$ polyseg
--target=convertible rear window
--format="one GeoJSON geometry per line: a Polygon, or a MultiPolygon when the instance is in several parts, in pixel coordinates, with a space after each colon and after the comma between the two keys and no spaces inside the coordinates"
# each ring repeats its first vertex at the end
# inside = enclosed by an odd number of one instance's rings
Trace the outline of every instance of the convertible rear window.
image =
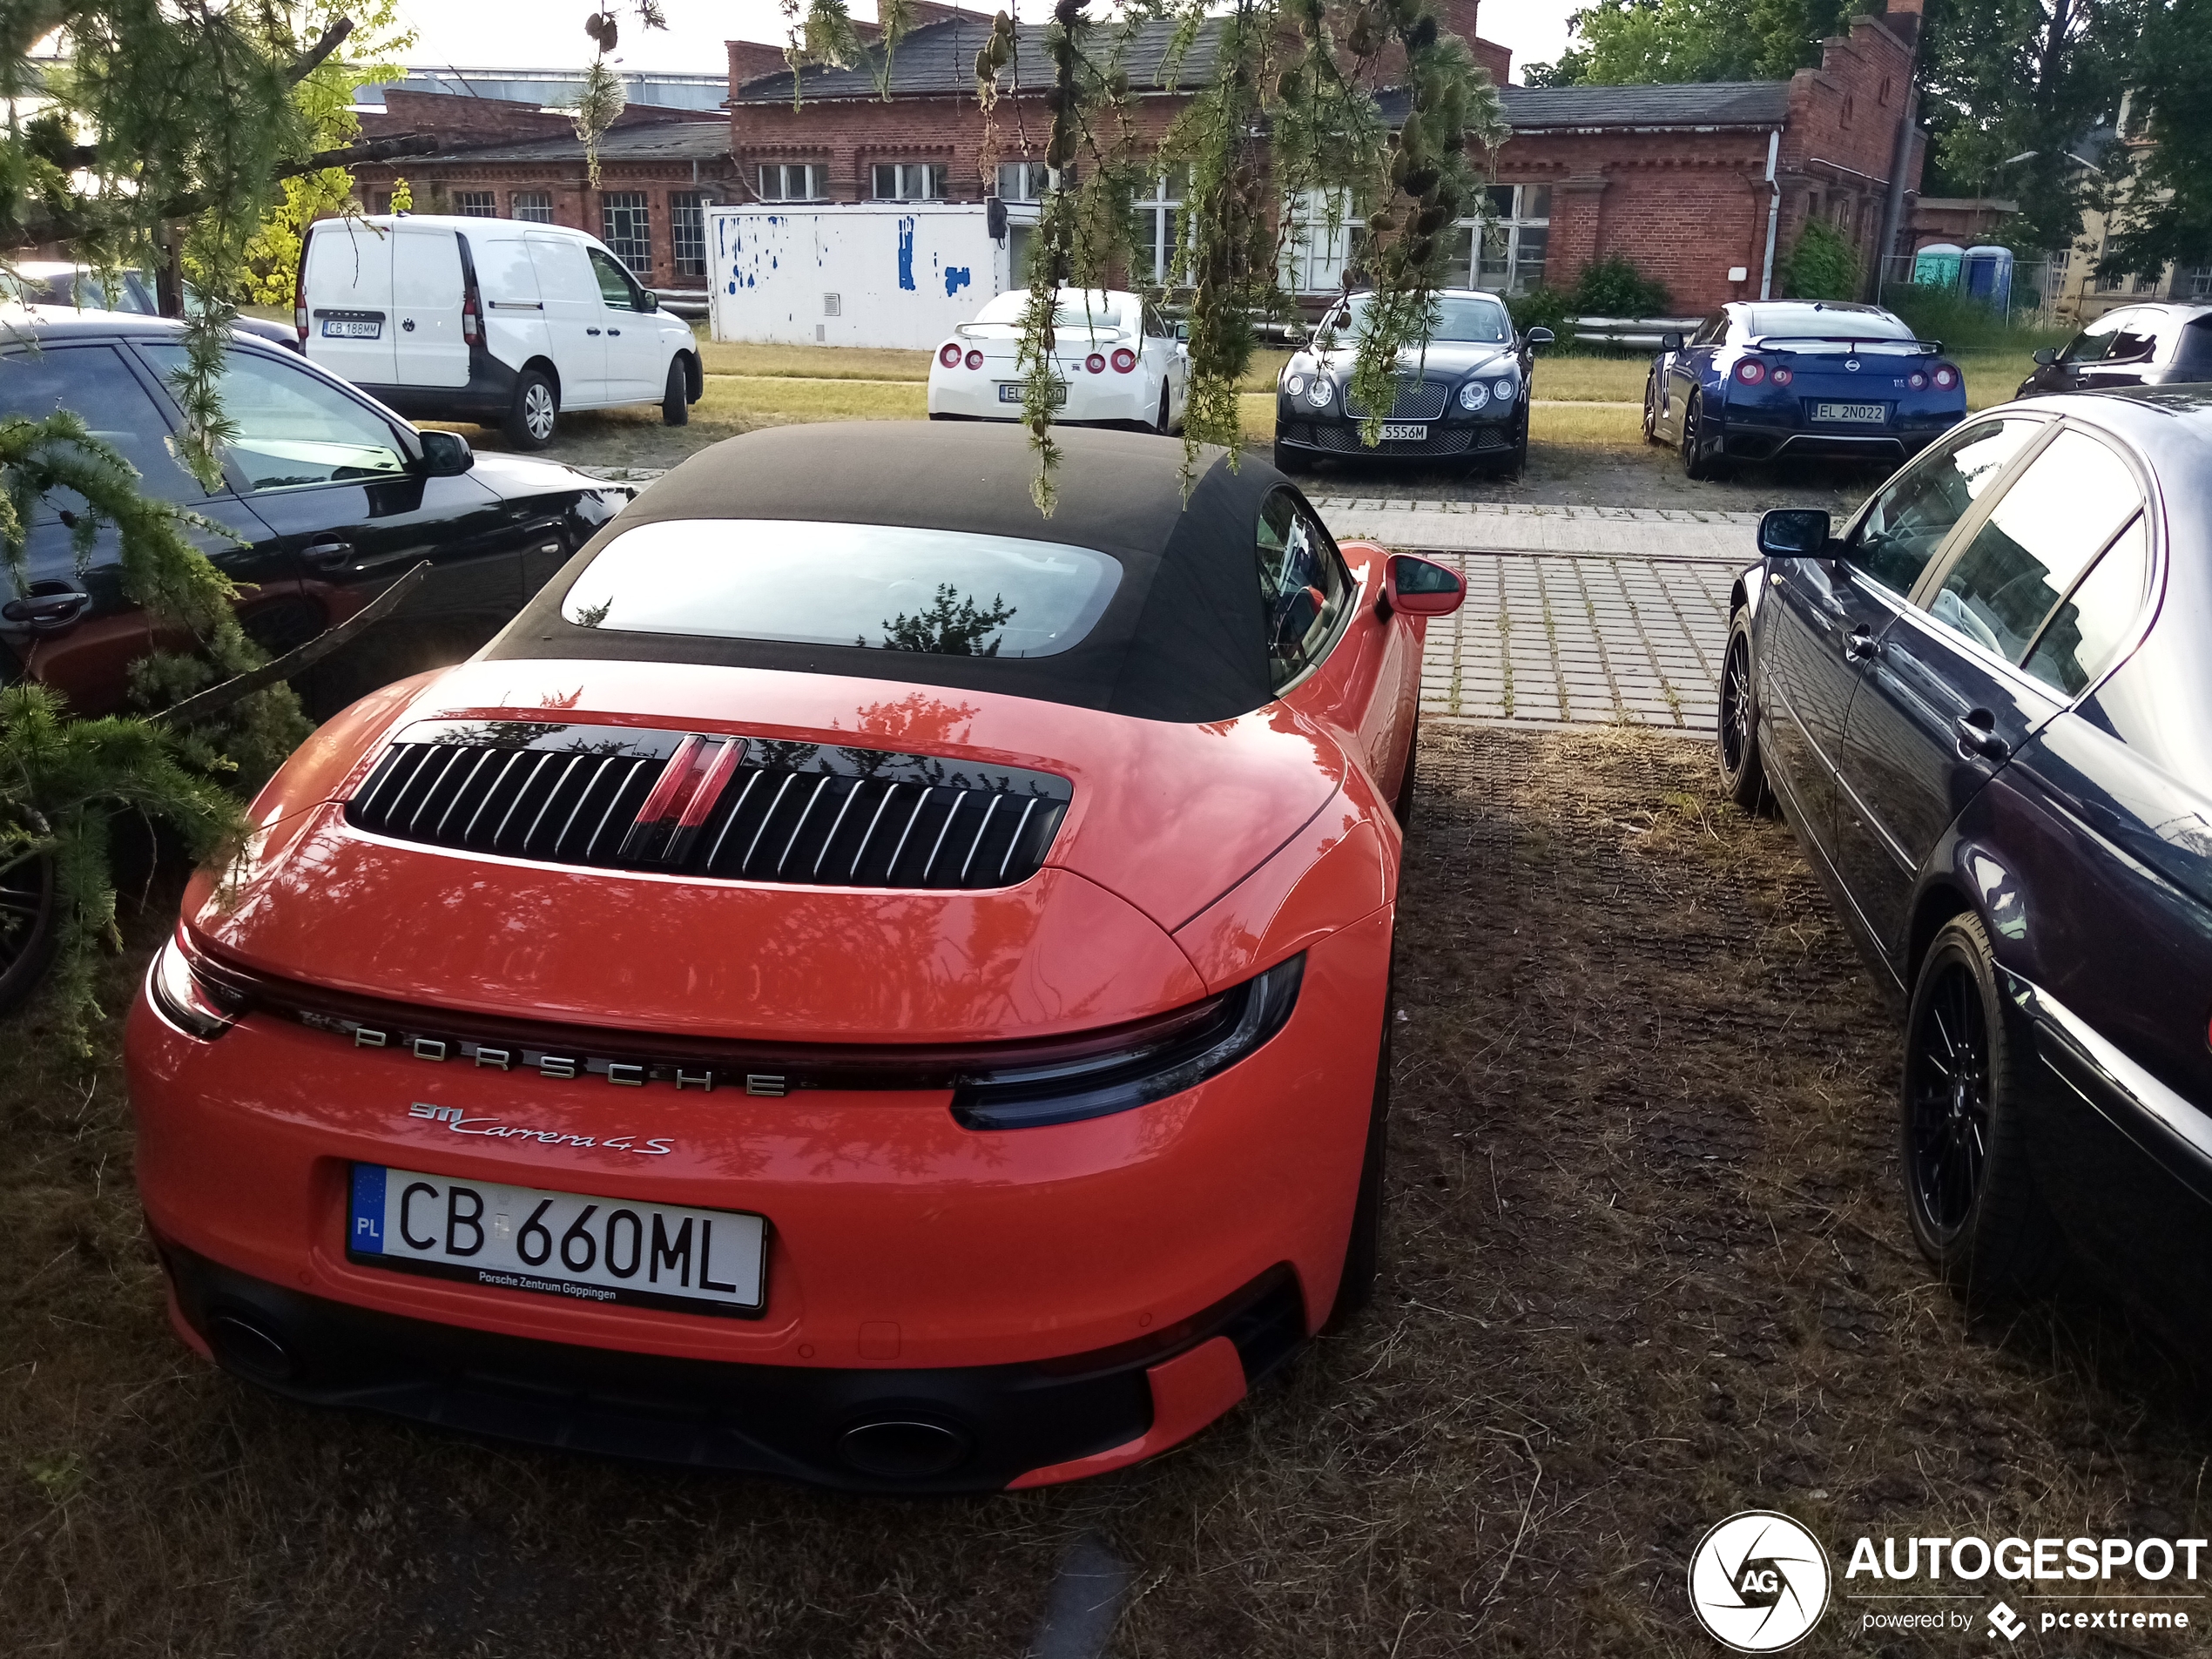
{"type": "Polygon", "coordinates": [[[1068,544],[914,527],[748,519],[673,519],[642,523],[612,539],[581,572],[561,603],[563,617],[580,626],[610,631],[847,646],[954,656],[1026,658],[1052,656],[1078,644],[1096,624],[1120,583],[1122,565],[1109,555],[1068,544]]]}

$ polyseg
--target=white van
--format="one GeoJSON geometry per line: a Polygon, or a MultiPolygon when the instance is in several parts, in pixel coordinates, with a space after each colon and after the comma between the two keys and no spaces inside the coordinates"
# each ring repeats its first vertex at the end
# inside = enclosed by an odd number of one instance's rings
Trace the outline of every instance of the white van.
{"type": "Polygon", "coordinates": [[[704,386],[695,337],[686,323],[660,312],[656,300],[598,240],[573,228],[509,219],[401,214],[319,220],[309,228],[295,295],[295,326],[306,355],[408,417],[498,424],[518,448],[541,448],[554,437],[560,412],[659,401],[666,424],[684,425],[704,386]]]}

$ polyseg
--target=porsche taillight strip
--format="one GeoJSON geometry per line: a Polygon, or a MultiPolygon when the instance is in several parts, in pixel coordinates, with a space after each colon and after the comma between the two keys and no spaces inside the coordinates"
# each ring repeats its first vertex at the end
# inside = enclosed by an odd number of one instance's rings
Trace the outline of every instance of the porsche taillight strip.
{"type": "Polygon", "coordinates": [[[347,822],[378,835],[550,862],[691,873],[722,879],[880,887],[985,888],[1020,883],[1042,867],[1073,794],[1065,778],[1023,769],[974,766],[931,756],[644,728],[531,720],[421,722],[402,731],[346,806],[347,822]]]}

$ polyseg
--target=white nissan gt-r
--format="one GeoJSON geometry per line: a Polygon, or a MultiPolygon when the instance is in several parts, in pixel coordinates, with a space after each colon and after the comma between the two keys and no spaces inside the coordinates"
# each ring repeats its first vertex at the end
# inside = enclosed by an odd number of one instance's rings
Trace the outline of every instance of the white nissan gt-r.
{"type": "MultiPolygon", "coordinates": [[[[1154,307],[1133,292],[1067,289],[1061,292],[1054,321],[1053,371],[1063,388],[1059,419],[1069,422],[1130,424],[1165,434],[1181,429],[1190,374],[1188,353],[1154,307]]],[[[1024,390],[1017,361],[1028,290],[1014,290],[992,299],[971,322],[959,325],[936,352],[928,379],[927,408],[930,419],[1019,420],[1024,390]]]]}

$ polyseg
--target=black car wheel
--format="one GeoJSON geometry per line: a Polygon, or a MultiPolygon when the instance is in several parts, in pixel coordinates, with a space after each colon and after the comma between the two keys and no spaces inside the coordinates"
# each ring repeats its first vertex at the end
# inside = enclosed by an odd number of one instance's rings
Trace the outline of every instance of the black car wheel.
{"type": "Polygon", "coordinates": [[[1764,813],[1770,809],[1772,799],[1758,745],[1752,674],[1750,617],[1748,609],[1738,609],[1731,618],[1719,690],[1718,752],[1723,781],[1731,799],[1747,813],[1764,813]]]}
{"type": "Polygon", "coordinates": [[[679,356],[671,361],[662,404],[662,419],[665,426],[678,427],[689,424],[689,378],[683,358],[679,356]]]}
{"type": "Polygon", "coordinates": [[[539,450],[550,442],[557,429],[558,396],[550,379],[539,369],[524,369],[517,379],[509,414],[502,425],[507,439],[519,449],[539,450]]]}
{"type": "Polygon", "coordinates": [[[1379,1268],[1393,1052],[1393,1022],[1396,1017],[1394,975],[1386,994],[1382,1039],[1356,1203],[1342,1276],[1325,1329],[1339,1330],[1369,1305],[1379,1268]]]}
{"type": "Polygon", "coordinates": [[[1683,419],[1681,452],[1685,476],[1692,482],[1715,481],[1725,475],[1724,464],[1707,452],[1701,396],[1694,394],[1685,406],[1683,419]]]}
{"type": "Polygon", "coordinates": [[[0,1015],[22,1003],[39,983],[52,956],[57,933],[59,903],[52,859],[42,855],[0,869],[0,1015]]]}
{"type": "Polygon", "coordinates": [[[1303,475],[1310,469],[1310,462],[1304,452],[1284,443],[1278,440],[1273,446],[1271,462],[1278,471],[1287,475],[1303,475]]]}
{"type": "Polygon", "coordinates": [[[1420,716],[1417,709],[1407,745],[1404,769],[1399,787],[1393,799],[1393,809],[1402,832],[1409,828],[1415,798],[1418,762],[1420,716]]]}
{"type": "Polygon", "coordinates": [[[1658,430],[1659,408],[1658,381],[1656,374],[1648,375],[1643,403],[1642,423],[1642,438],[1647,444],[1658,445],[1664,442],[1658,430]]]}
{"type": "Polygon", "coordinates": [[[1956,916],[1939,931],[1921,964],[1909,1009],[1900,1100],[1903,1168],[1909,1220],[1918,1245],[1969,1305],[1985,1305],[2033,1293],[2047,1285],[2058,1256],[2055,1226],[2036,1190],[2027,1159],[2027,1137],[2044,1082],[2032,1038],[2000,994],[1986,932],[1978,916],[1956,916]]]}
{"type": "Polygon", "coordinates": [[[1171,435],[1170,389],[1163,381],[1154,430],[1160,435],[1171,435]]]}

